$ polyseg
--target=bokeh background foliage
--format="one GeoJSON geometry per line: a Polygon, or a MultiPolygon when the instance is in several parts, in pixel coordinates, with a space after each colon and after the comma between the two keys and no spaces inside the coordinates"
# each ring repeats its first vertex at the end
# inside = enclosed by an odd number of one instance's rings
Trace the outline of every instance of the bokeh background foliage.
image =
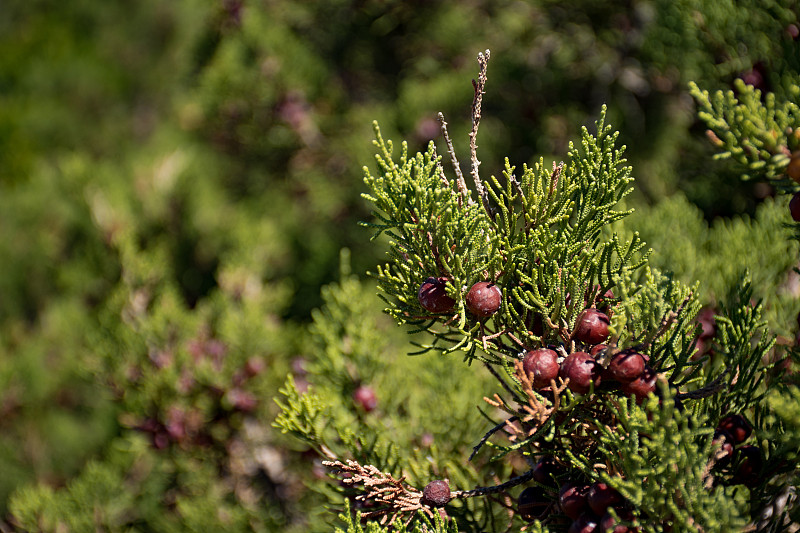
{"type": "Polygon", "coordinates": [[[380,261],[382,253],[356,221],[368,219],[360,168],[372,162],[371,121],[378,118],[386,138],[407,139],[413,154],[438,135],[435,112],[444,112],[460,154],[466,149],[476,52],[488,48],[493,52],[479,142],[484,175],[499,174],[506,155],[514,165],[562,158],[582,126],[592,124],[604,102],[637,177],[631,224],[656,251],[651,261],[689,284],[699,279],[707,303],[722,297],[747,265],[773,331],[791,340],[797,331],[797,281],[790,271],[798,252],[785,227],[786,197],[771,198],[770,185],[738,179],[742,171],[731,162],[710,163],[714,148],[705,138],[687,87],[690,80],[707,90],[732,88],[738,78],[787,100],[798,72],[798,4],[793,0],[467,1],[460,2],[225,0],[35,2],[6,1],[0,21],[0,511],[3,529],[58,531],[299,531],[325,529],[334,515],[325,508],[332,490],[313,455],[271,429],[277,409],[272,400],[288,373],[326,394],[330,408],[351,414],[355,428],[366,417],[378,418],[405,445],[443,458],[457,456],[474,445],[470,424],[480,423],[474,404],[482,377],[448,361],[406,357],[409,340],[388,323],[364,273],[380,261]],[[442,420],[425,415],[426,402],[468,380],[452,401],[461,408],[442,420]],[[351,394],[362,382],[376,385],[380,409],[367,414],[352,403],[351,394]],[[419,382],[430,385],[420,398],[409,392],[419,382]]]}

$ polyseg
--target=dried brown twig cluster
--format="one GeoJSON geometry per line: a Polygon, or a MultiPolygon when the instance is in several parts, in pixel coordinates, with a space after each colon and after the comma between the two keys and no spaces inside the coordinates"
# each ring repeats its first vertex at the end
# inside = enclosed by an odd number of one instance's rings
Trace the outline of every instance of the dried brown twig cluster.
{"type": "Polygon", "coordinates": [[[340,461],[323,461],[322,464],[335,470],[342,478],[342,483],[348,486],[358,486],[363,485],[363,492],[355,496],[355,500],[375,507],[375,509],[362,512],[362,518],[366,519],[380,517],[380,524],[392,524],[401,516],[405,516],[405,524],[409,523],[416,513],[421,510],[432,517],[433,511],[421,503],[422,492],[404,483],[405,475],[397,479],[390,474],[383,472],[373,465],[361,465],[357,461],[347,460],[345,464],[340,461]]]}

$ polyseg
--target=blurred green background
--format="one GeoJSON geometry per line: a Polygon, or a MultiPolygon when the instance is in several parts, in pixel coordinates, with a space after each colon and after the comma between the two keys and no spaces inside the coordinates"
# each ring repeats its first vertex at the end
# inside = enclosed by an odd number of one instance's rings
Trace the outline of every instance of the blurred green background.
{"type": "MultiPolygon", "coordinates": [[[[583,125],[590,126],[604,103],[627,151],[638,185],[631,202],[643,215],[685,213],[698,232],[717,219],[752,214],[772,192],[769,185],[739,181],[739,169],[715,162],[686,87],[691,79],[707,90],[730,88],[737,77],[781,96],[788,90],[787,72],[798,70],[798,3],[790,0],[466,1],[393,1],[179,0],[164,2],[14,0],[3,3],[0,19],[0,512],[2,530],[304,530],[312,527],[318,498],[302,487],[311,463],[269,429],[276,410],[271,400],[288,372],[302,377],[302,363],[313,351],[307,326],[322,301],[321,287],[339,278],[341,248],[348,248],[351,271],[360,276],[382,260],[382,248],[369,243],[370,232],[356,223],[371,216],[361,198],[363,165],[372,165],[372,119],[379,120],[385,137],[408,141],[412,153],[439,136],[435,113],[443,111],[463,164],[468,162],[469,109],[478,52],[488,48],[492,55],[479,140],[483,174],[499,174],[505,156],[515,165],[561,158],[583,125]],[[262,462],[244,460],[257,445],[262,462]]],[[[657,236],[664,226],[650,228],[649,242],[679,238],[657,236]]]]}

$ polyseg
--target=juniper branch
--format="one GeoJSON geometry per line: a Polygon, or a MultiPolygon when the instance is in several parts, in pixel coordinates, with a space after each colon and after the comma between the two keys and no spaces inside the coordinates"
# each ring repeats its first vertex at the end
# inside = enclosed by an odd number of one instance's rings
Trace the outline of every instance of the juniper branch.
{"type": "Polygon", "coordinates": [[[488,440],[492,435],[504,427],[509,423],[519,420],[519,416],[513,416],[499,423],[487,432],[476,446],[473,447],[473,451],[467,460],[470,462],[482,447],[488,440]]]}
{"type": "Polygon", "coordinates": [[[505,381],[489,363],[483,363],[489,371],[500,383],[503,387],[511,396],[513,400],[519,404],[523,403],[522,402],[514,391],[510,387],[505,381]]]}
{"type": "Polygon", "coordinates": [[[692,391],[677,394],[675,398],[679,400],[688,399],[696,399],[705,398],[717,393],[725,386],[723,379],[728,373],[731,367],[726,367],[722,373],[710,383],[699,389],[692,391]]]}
{"type": "Polygon", "coordinates": [[[527,472],[508,481],[499,485],[484,487],[479,487],[469,490],[461,490],[451,492],[451,497],[464,499],[473,497],[499,493],[518,485],[522,484],[533,478],[533,468],[527,472]]]}

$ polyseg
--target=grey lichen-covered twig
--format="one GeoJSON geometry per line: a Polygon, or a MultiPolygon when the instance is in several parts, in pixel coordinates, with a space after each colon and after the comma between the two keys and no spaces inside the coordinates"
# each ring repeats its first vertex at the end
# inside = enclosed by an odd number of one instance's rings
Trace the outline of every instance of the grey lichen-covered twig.
{"type": "Polygon", "coordinates": [[[489,205],[489,199],[488,194],[484,187],[479,175],[479,168],[480,162],[477,157],[477,145],[476,141],[481,115],[482,100],[485,92],[485,86],[487,79],[486,72],[490,56],[490,52],[487,48],[484,53],[478,53],[478,60],[480,68],[478,79],[473,81],[474,95],[472,106],[472,128],[470,134],[471,172],[476,188],[478,194],[488,215],[492,215],[489,205]]]}
{"type": "Polygon", "coordinates": [[[457,185],[459,193],[459,206],[463,205],[463,198],[466,198],[468,205],[474,203],[467,187],[451,140],[447,128],[447,123],[444,118],[444,115],[440,112],[438,115],[438,119],[451,161],[457,178],[457,185]]]}

